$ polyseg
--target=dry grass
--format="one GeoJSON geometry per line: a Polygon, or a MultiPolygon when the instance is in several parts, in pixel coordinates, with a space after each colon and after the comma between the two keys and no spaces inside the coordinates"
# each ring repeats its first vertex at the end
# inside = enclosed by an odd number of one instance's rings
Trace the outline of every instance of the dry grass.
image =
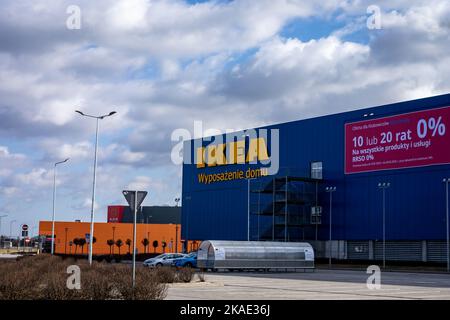
{"type": "Polygon", "coordinates": [[[186,267],[188,268],[182,268],[178,271],[177,276],[178,282],[183,282],[187,283],[191,282],[194,276],[195,272],[192,268],[186,267]]]}
{"type": "Polygon", "coordinates": [[[132,289],[131,269],[129,265],[101,263],[94,262],[91,268],[85,260],[64,259],[60,257],[44,255],[25,257],[17,261],[0,261],[0,300],[69,300],[73,299],[80,300],[105,300],[109,299],[142,300],[154,300],[165,299],[167,292],[167,284],[175,282],[190,282],[195,274],[190,268],[177,271],[167,267],[152,269],[138,267],[136,273],[136,287],[132,289]],[[81,290],[71,290],[67,288],[66,283],[69,276],[66,268],[71,265],[76,265],[80,267],[81,273],[81,290]]]}

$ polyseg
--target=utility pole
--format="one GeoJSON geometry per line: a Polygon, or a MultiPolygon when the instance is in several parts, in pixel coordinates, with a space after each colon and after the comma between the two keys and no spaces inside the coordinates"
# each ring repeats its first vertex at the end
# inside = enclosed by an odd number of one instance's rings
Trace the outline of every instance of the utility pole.
{"type": "Polygon", "coordinates": [[[65,163],[70,159],[68,158],[63,161],[58,162],[54,163],[54,172],[53,191],[53,204],[52,223],[52,231],[51,250],[51,255],[55,254],[54,253],[55,224],[55,218],[56,198],[56,183],[57,167],[60,163],[61,164],[65,163]]]}
{"type": "Polygon", "coordinates": [[[383,268],[387,267],[386,266],[386,216],[386,195],[385,197],[386,189],[390,188],[390,183],[388,182],[383,182],[378,184],[378,188],[382,190],[382,202],[383,220],[382,218],[383,224],[383,268]]]}
{"type": "Polygon", "coordinates": [[[329,193],[330,198],[329,203],[330,207],[329,212],[330,212],[329,225],[329,268],[331,268],[332,262],[331,264],[332,254],[332,193],[336,191],[336,187],[326,187],[325,191],[328,193],[329,193]]]}

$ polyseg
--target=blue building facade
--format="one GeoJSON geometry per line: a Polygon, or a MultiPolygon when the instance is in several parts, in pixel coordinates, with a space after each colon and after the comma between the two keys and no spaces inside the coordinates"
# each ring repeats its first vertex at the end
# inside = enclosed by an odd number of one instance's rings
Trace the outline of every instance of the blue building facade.
{"type": "MultiPolygon", "coordinates": [[[[182,211],[182,238],[189,240],[247,240],[308,241],[313,243],[319,256],[326,256],[331,245],[333,257],[345,259],[379,259],[382,237],[387,241],[388,257],[393,260],[445,261],[446,218],[445,185],[442,178],[450,178],[450,166],[445,159],[450,157],[450,150],[445,147],[450,135],[446,114],[426,118],[419,124],[408,118],[407,114],[437,110],[447,111],[446,107],[450,106],[450,94],[387,105],[264,127],[256,129],[257,135],[253,136],[253,131],[213,137],[208,141],[197,140],[186,142],[184,148],[182,211]],[[374,165],[348,173],[349,136],[346,140],[346,126],[359,122],[367,123],[385,119],[419,130],[412,133],[440,146],[438,155],[435,147],[417,149],[416,154],[421,157],[417,166],[406,160],[400,164],[390,165],[391,161],[375,164],[376,159],[366,156],[374,165]],[[385,200],[383,205],[383,192],[378,183],[389,183],[389,188],[385,189],[385,200]],[[273,165],[275,155],[279,155],[276,172],[268,168],[273,165]],[[328,186],[336,187],[330,204],[330,194],[325,191],[328,186]],[[330,209],[332,209],[331,238],[330,242],[330,209]],[[403,114],[403,120],[391,118],[403,114]],[[211,151],[208,146],[216,146],[211,151]],[[243,150],[238,149],[245,144],[243,150]]],[[[406,129],[403,135],[407,143],[414,144],[408,139],[406,129]]],[[[374,156],[386,157],[386,153],[379,153],[374,156]]],[[[398,141],[400,136],[393,132],[398,141]]]]}

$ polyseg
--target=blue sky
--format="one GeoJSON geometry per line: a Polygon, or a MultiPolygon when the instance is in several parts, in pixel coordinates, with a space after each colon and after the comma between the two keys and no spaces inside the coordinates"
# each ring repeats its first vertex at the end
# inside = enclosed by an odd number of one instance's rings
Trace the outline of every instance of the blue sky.
{"type": "Polygon", "coordinates": [[[8,233],[10,220],[17,220],[15,233],[22,222],[37,227],[38,221],[51,219],[53,163],[69,157],[70,162],[59,168],[57,214],[59,220],[89,220],[95,123],[82,118],[73,111],[79,109],[92,114],[103,114],[115,109],[118,114],[101,122],[97,199],[97,221],[105,221],[107,204],[126,204],[120,192],[128,187],[150,191],[144,205],[174,205],[174,199],[181,194],[181,167],[171,162],[172,132],[180,128],[193,131],[194,121],[202,121],[204,129],[238,129],[298,119],[446,93],[450,86],[450,29],[450,4],[447,0],[379,1],[346,0],[312,1],[265,0],[205,1],[160,0],[79,1],[81,28],[73,30],[66,27],[70,1],[5,0],[0,3],[0,104],[0,215],[7,214],[0,232],[8,233]],[[366,12],[370,5],[376,5],[380,12],[380,29],[369,29],[366,21],[372,17],[366,12]]]}

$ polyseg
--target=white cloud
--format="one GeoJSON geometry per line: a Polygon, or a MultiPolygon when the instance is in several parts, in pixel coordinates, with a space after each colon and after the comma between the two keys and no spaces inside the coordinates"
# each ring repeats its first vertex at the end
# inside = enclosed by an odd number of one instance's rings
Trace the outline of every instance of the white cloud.
{"type": "Polygon", "coordinates": [[[23,186],[34,186],[39,188],[44,187],[48,187],[53,186],[53,173],[49,170],[42,168],[36,168],[27,173],[22,174],[18,174],[16,177],[17,181],[23,186]]]}
{"type": "Polygon", "coordinates": [[[16,194],[19,190],[18,188],[14,187],[0,187],[0,192],[3,196],[7,197],[11,197],[16,194]]]}
{"type": "Polygon", "coordinates": [[[121,30],[129,32],[135,29],[144,29],[147,24],[146,18],[147,12],[150,8],[148,0],[120,0],[115,3],[106,13],[106,18],[105,20],[109,22],[112,28],[121,30]]]}
{"type": "Polygon", "coordinates": [[[9,148],[6,146],[1,146],[0,144],[0,161],[6,161],[4,160],[10,161],[14,161],[23,160],[27,157],[23,154],[15,153],[10,153],[9,148]]]}
{"type": "Polygon", "coordinates": [[[156,179],[151,177],[145,176],[137,176],[134,180],[127,185],[125,189],[128,190],[151,191],[151,197],[153,197],[155,193],[163,192],[164,191],[168,189],[168,188],[167,184],[160,179],[156,179]]]}
{"type": "Polygon", "coordinates": [[[142,176],[138,176],[131,182],[127,185],[126,189],[129,190],[141,190],[143,191],[148,190],[152,182],[152,180],[150,177],[142,176]]]}
{"type": "MultiPolygon", "coordinates": [[[[86,212],[90,212],[90,211],[92,208],[92,199],[90,198],[84,198],[80,203],[80,201],[73,205],[72,208],[74,208],[74,209],[86,212]]],[[[94,205],[94,210],[97,210],[99,207],[97,200],[94,205]]]]}

